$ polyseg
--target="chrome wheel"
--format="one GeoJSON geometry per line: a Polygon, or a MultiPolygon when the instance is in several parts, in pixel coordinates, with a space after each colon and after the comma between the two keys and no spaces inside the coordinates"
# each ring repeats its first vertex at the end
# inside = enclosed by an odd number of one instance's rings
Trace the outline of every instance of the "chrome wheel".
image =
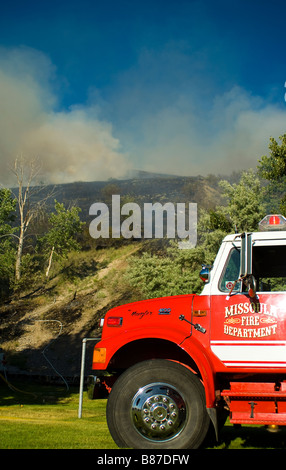
{"type": "Polygon", "coordinates": [[[141,362],[131,367],[121,374],[113,386],[107,402],[107,423],[111,434],[118,447],[140,449],[185,449],[198,448],[205,438],[209,425],[209,418],[206,410],[204,389],[198,377],[194,375],[191,371],[182,365],[172,361],[161,359],[154,359],[141,362]]]}
{"type": "Polygon", "coordinates": [[[139,389],[131,403],[131,416],[133,425],[139,434],[148,439],[155,441],[163,441],[170,440],[177,436],[184,428],[187,417],[187,407],[184,399],[177,389],[165,383],[151,383],[139,389]]]}

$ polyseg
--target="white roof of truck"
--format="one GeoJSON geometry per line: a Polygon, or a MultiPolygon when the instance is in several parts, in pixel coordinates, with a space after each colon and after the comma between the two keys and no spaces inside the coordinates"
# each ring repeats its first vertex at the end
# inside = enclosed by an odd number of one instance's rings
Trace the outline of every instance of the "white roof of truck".
{"type": "MultiPolygon", "coordinates": [[[[280,231],[276,230],[278,231],[270,231],[256,232],[252,232],[252,241],[260,240],[263,241],[270,240],[268,241],[273,241],[284,240],[286,243],[286,231],[280,231]]],[[[228,235],[224,238],[223,242],[234,242],[241,239],[241,233],[239,234],[234,234],[228,235]]]]}

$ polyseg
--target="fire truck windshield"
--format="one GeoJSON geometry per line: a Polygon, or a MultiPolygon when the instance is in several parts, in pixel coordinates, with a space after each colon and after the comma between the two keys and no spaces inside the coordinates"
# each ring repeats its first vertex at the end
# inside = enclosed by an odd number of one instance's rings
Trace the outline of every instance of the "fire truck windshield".
{"type": "Polygon", "coordinates": [[[270,246],[253,246],[253,273],[257,281],[258,290],[263,291],[286,291],[286,245],[274,245],[270,246]]]}

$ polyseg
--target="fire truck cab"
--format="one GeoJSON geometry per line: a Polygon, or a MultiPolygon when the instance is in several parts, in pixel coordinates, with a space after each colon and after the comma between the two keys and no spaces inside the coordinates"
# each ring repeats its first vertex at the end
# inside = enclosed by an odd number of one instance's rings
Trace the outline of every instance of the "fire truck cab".
{"type": "Polygon", "coordinates": [[[108,390],[107,422],[111,434],[118,447],[161,449],[180,449],[199,448],[211,426],[217,435],[229,413],[230,423],[272,425],[286,425],[286,219],[280,215],[270,215],[261,220],[258,232],[235,234],[225,236],[212,267],[204,266],[200,274],[205,286],[200,295],[192,294],[166,297],[137,302],[117,307],[107,313],[104,320],[101,341],[95,345],[92,366],[97,376],[88,379],[88,396],[101,396],[98,391],[108,390]]]}

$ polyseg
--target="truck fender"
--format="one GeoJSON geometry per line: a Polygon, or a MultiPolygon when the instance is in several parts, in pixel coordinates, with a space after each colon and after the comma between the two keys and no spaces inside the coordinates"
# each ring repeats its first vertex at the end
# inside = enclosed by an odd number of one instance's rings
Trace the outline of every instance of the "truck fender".
{"type": "Polygon", "coordinates": [[[213,368],[206,350],[200,342],[193,337],[188,337],[182,336],[182,331],[175,329],[172,330],[162,327],[159,336],[157,328],[144,328],[144,336],[141,329],[132,330],[132,332],[124,332],[113,339],[112,343],[107,339],[99,343],[94,347],[97,349],[106,348],[107,355],[103,363],[93,362],[93,369],[100,370],[106,370],[114,357],[122,348],[130,343],[145,340],[143,339],[149,340],[152,338],[160,340],[165,340],[170,342],[182,349],[192,360],[195,363],[205,389],[206,403],[207,408],[211,408],[215,406],[215,394],[214,375],[213,368]]]}
{"type": "Polygon", "coordinates": [[[207,351],[200,342],[193,337],[189,337],[184,340],[180,345],[184,350],[193,360],[197,366],[200,373],[203,384],[205,389],[206,403],[207,408],[213,408],[215,405],[215,390],[214,369],[209,357],[207,351]]]}

